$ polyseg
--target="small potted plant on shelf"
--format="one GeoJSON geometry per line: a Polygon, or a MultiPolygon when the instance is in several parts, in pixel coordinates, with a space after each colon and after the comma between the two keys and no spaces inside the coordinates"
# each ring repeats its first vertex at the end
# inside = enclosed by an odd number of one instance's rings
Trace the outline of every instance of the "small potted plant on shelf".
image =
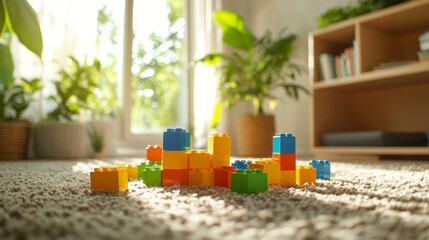
{"type": "Polygon", "coordinates": [[[29,121],[22,118],[23,112],[29,107],[33,94],[40,90],[41,88],[39,79],[27,80],[23,79],[19,80],[15,80],[14,73],[14,64],[10,48],[10,40],[15,34],[21,43],[38,57],[41,58],[43,47],[43,41],[37,17],[34,11],[26,1],[0,1],[0,10],[1,14],[0,29],[0,109],[0,160],[15,160],[27,158],[27,150],[29,134],[31,125],[29,121]]]}
{"type": "Polygon", "coordinates": [[[37,158],[56,159],[83,158],[87,156],[86,147],[89,143],[85,125],[79,122],[79,116],[81,112],[87,109],[89,98],[92,94],[100,75],[100,63],[96,58],[91,65],[86,62],[81,64],[73,57],[68,57],[68,67],[59,71],[60,79],[53,82],[57,94],[50,95],[48,99],[55,104],[55,108],[50,111],[47,116],[47,121],[39,123],[35,128],[34,134],[35,152],[37,158]]]}
{"type": "Polygon", "coordinates": [[[297,100],[300,91],[308,93],[307,89],[291,81],[295,80],[296,76],[303,72],[303,68],[291,62],[290,57],[293,50],[293,43],[295,36],[282,31],[275,37],[268,31],[261,37],[257,37],[248,30],[241,16],[231,11],[225,10],[216,11],[214,17],[217,24],[222,30],[224,43],[233,48],[230,53],[211,52],[198,61],[213,65],[219,65],[220,77],[218,88],[222,99],[217,105],[212,124],[214,127],[220,118],[221,109],[219,106],[223,105],[229,107],[233,106],[238,101],[250,101],[253,105],[253,113],[239,118],[236,127],[238,139],[238,154],[242,156],[270,156],[272,151],[272,137],[275,133],[274,116],[266,114],[265,103],[270,101],[270,105],[274,105],[278,99],[271,92],[277,88],[283,88],[287,96],[297,100]]]}

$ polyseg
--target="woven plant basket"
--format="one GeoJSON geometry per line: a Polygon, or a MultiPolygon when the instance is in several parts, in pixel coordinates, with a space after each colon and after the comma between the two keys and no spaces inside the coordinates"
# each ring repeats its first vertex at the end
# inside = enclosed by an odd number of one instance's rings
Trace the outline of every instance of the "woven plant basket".
{"type": "Polygon", "coordinates": [[[35,126],[34,131],[34,145],[36,158],[41,159],[73,159],[86,157],[85,147],[87,135],[85,125],[78,123],[66,123],[51,122],[47,123],[42,123],[35,126]]]}
{"type": "Polygon", "coordinates": [[[19,160],[26,159],[27,157],[28,140],[30,131],[30,122],[26,120],[17,120],[13,121],[0,121],[0,160],[19,160]]]}
{"type": "Polygon", "coordinates": [[[275,129],[274,116],[270,115],[261,115],[257,116],[249,115],[238,117],[236,124],[236,129],[238,153],[239,156],[252,157],[271,157],[272,153],[272,138],[275,133],[275,129]]]}

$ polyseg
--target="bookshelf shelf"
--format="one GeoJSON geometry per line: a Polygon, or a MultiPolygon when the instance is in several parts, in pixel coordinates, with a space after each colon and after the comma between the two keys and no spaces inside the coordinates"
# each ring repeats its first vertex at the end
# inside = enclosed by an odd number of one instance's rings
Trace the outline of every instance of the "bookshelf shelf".
{"type": "Polygon", "coordinates": [[[327,28],[313,32],[309,34],[309,64],[311,88],[313,95],[311,110],[311,146],[315,156],[338,155],[350,154],[355,155],[429,155],[429,147],[329,147],[323,145],[322,137],[324,133],[350,131],[385,131],[408,132],[429,132],[429,61],[419,62],[417,54],[419,50],[418,36],[429,29],[429,0],[414,0],[408,2],[335,24],[327,28]],[[353,48],[354,72],[351,76],[328,78],[322,72],[326,71],[326,61],[322,62],[321,55],[326,54],[333,56],[341,55],[348,48],[353,48]],[[379,68],[392,62],[408,62],[402,65],[379,68]]]}

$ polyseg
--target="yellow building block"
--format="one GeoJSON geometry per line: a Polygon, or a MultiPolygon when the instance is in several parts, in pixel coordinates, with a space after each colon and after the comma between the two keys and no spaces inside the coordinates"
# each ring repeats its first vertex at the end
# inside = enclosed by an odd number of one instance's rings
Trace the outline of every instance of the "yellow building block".
{"type": "Polygon", "coordinates": [[[105,167],[95,168],[94,171],[90,173],[91,190],[102,190],[119,191],[123,191],[128,189],[128,179],[127,168],[122,166],[117,167],[105,167]]]}
{"type": "Polygon", "coordinates": [[[189,157],[189,169],[210,169],[213,167],[212,164],[212,158],[210,158],[210,155],[204,150],[191,150],[187,153],[189,154],[188,159],[189,157]]]}
{"type": "Polygon", "coordinates": [[[295,185],[296,183],[296,170],[285,170],[281,171],[281,185],[295,185]]]}
{"type": "Polygon", "coordinates": [[[188,185],[190,186],[199,185],[214,186],[214,173],[213,169],[191,169],[188,174],[188,185]]]}
{"type": "Polygon", "coordinates": [[[189,168],[188,163],[188,151],[176,151],[164,150],[163,153],[163,169],[187,169],[189,168]]]}
{"type": "Polygon", "coordinates": [[[263,170],[268,176],[268,184],[270,185],[277,184],[281,184],[281,171],[279,162],[276,161],[271,158],[263,158],[255,161],[256,166],[257,165],[261,165],[263,166],[263,170]]]}
{"type": "Polygon", "coordinates": [[[138,166],[133,164],[127,164],[127,169],[128,177],[132,179],[138,179],[138,166]]]}
{"type": "Polygon", "coordinates": [[[213,169],[218,169],[222,167],[223,166],[230,166],[230,155],[210,155],[211,160],[213,165],[213,169]]]}
{"type": "Polygon", "coordinates": [[[296,168],[296,184],[301,185],[302,185],[305,183],[309,183],[316,184],[316,169],[310,165],[297,165],[296,168]]]}
{"type": "Polygon", "coordinates": [[[231,139],[229,135],[227,134],[213,134],[209,136],[208,141],[208,153],[212,155],[216,155],[229,156],[231,155],[231,139]]]}

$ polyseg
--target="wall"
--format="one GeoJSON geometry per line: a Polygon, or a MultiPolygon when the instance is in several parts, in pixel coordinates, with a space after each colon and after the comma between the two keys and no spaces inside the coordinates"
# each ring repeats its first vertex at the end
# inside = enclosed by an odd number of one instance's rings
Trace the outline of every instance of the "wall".
{"type": "MultiPolygon", "coordinates": [[[[292,57],[292,61],[301,65],[307,68],[308,64],[308,33],[318,28],[316,18],[330,7],[344,5],[349,2],[342,0],[235,0],[223,0],[223,7],[237,12],[244,17],[246,23],[252,32],[257,35],[262,35],[265,31],[269,30],[275,33],[286,26],[290,33],[294,33],[297,37],[295,44],[295,50],[292,57]]],[[[272,93],[280,97],[279,105],[272,114],[276,117],[277,132],[292,132],[297,138],[297,153],[299,157],[304,158],[309,157],[310,153],[309,127],[310,109],[310,103],[311,97],[304,94],[300,96],[299,102],[286,98],[281,88],[272,93]]],[[[252,108],[246,104],[239,104],[226,112],[227,117],[222,125],[225,131],[231,134],[233,139],[235,135],[234,130],[234,121],[240,115],[247,112],[252,108]]],[[[308,75],[304,74],[295,81],[309,88],[309,82],[308,75]]],[[[233,142],[233,152],[237,149],[233,142]]]]}

